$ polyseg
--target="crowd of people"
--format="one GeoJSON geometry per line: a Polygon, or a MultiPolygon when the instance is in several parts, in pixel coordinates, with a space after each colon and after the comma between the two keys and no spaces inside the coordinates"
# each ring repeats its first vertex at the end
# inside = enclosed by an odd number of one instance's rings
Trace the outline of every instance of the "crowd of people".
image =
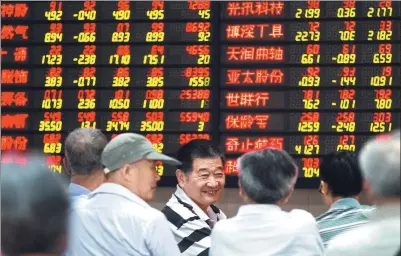
{"type": "Polygon", "coordinates": [[[304,210],[283,211],[283,207],[294,192],[299,170],[293,158],[285,151],[271,148],[247,153],[237,159],[239,193],[244,202],[235,217],[229,218],[216,205],[224,189],[225,182],[224,165],[225,157],[210,140],[194,140],[181,147],[174,158],[157,152],[146,138],[139,134],[127,133],[119,135],[108,142],[101,130],[80,127],[69,134],[65,142],[64,170],[71,177],[68,185],[62,177],[51,172],[43,158],[37,155],[25,167],[9,164],[1,167],[1,247],[3,256],[48,256],[52,255],[79,256],[131,255],[136,256],[273,256],[336,255],[393,256],[400,255],[400,130],[372,139],[357,153],[345,151],[337,152],[322,157],[320,168],[320,192],[324,202],[329,208],[327,212],[316,217],[304,210]],[[155,165],[156,160],[176,167],[177,188],[161,211],[151,207],[148,203],[154,198],[159,178],[155,165]],[[359,200],[362,191],[366,194],[371,205],[362,205],[359,200]]]}

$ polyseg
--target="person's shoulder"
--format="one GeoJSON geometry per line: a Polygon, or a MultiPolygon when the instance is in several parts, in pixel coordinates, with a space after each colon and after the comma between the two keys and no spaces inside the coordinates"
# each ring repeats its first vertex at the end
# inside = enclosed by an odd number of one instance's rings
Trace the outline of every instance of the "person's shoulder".
{"type": "Polygon", "coordinates": [[[333,215],[337,213],[334,212],[332,211],[329,211],[325,212],[315,218],[315,219],[317,222],[318,223],[323,221],[327,218],[329,218],[333,216],[333,215]]]}
{"type": "Polygon", "coordinates": [[[174,195],[174,193],[167,202],[165,206],[165,207],[169,207],[172,208],[177,206],[180,205],[178,201],[174,195]]]}
{"type": "Polygon", "coordinates": [[[215,225],[212,231],[212,235],[214,232],[214,235],[224,236],[224,234],[232,234],[234,230],[236,225],[235,226],[236,221],[236,217],[232,217],[234,218],[230,218],[218,221],[215,225]]]}
{"type": "Polygon", "coordinates": [[[311,223],[316,223],[316,221],[313,215],[310,213],[304,210],[300,209],[295,209],[291,211],[288,214],[292,220],[293,219],[295,221],[302,221],[302,222],[310,224],[311,223]]]}
{"type": "Polygon", "coordinates": [[[162,212],[154,208],[149,205],[146,206],[142,205],[135,204],[131,204],[132,209],[135,209],[135,211],[131,211],[129,212],[131,216],[136,217],[142,217],[142,218],[150,221],[157,220],[164,218],[165,218],[162,212]]]}
{"type": "Polygon", "coordinates": [[[361,205],[359,209],[359,213],[365,217],[363,218],[369,219],[376,210],[376,207],[374,206],[365,205],[361,205]]]}
{"type": "Polygon", "coordinates": [[[171,222],[171,218],[175,218],[178,216],[177,215],[184,219],[187,219],[195,217],[197,215],[191,210],[191,206],[181,202],[181,203],[176,199],[174,195],[173,195],[162,210],[162,211],[169,221],[171,222]]]}
{"type": "Polygon", "coordinates": [[[370,210],[375,210],[378,208],[374,205],[361,205],[360,207],[361,209],[370,210]]]}
{"type": "Polygon", "coordinates": [[[88,196],[86,195],[82,195],[78,196],[72,197],[70,199],[70,211],[78,210],[83,208],[87,205],[88,201],[88,196]]]}
{"type": "Polygon", "coordinates": [[[356,229],[348,231],[333,238],[329,243],[327,249],[327,255],[337,255],[340,253],[350,253],[353,251],[358,250],[358,248],[366,248],[370,242],[366,243],[365,238],[364,240],[365,235],[369,234],[369,227],[363,226],[356,229]]]}
{"type": "Polygon", "coordinates": [[[287,225],[293,232],[297,232],[301,234],[309,233],[313,232],[314,234],[317,229],[317,223],[315,217],[310,213],[304,210],[299,209],[295,209],[289,212],[288,211],[288,216],[287,225]]]}
{"type": "Polygon", "coordinates": [[[359,209],[364,212],[369,214],[377,210],[376,206],[365,205],[361,205],[359,209]]]}

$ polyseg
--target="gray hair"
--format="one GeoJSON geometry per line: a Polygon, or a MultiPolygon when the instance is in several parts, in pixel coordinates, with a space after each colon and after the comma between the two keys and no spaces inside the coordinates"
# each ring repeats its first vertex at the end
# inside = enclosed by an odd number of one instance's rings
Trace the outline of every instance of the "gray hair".
{"type": "Polygon", "coordinates": [[[65,144],[65,156],[71,172],[72,174],[85,175],[90,175],[99,170],[103,170],[103,165],[101,162],[101,154],[107,143],[107,139],[103,133],[99,129],[85,128],[78,128],[71,132],[66,139],[65,144]]]}
{"type": "Polygon", "coordinates": [[[68,208],[69,204],[67,194],[67,182],[62,180],[61,176],[54,173],[48,168],[44,159],[36,157],[33,159],[30,158],[28,164],[24,166],[13,164],[1,164],[1,230],[2,234],[1,239],[2,251],[8,255],[19,255],[27,253],[54,253],[58,250],[63,250],[66,248],[60,248],[61,239],[67,235],[68,208]]]}
{"type": "Polygon", "coordinates": [[[360,153],[359,160],[364,178],[369,182],[372,187],[372,189],[377,195],[387,197],[398,197],[401,195],[400,182],[400,131],[398,130],[388,136],[389,137],[374,139],[365,144],[360,153]]]}
{"type": "Polygon", "coordinates": [[[287,152],[280,150],[268,148],[264,150],[250,152],[240,157],[237,164],[240,172],[239,177],[239,181],[244,191],[250,199],[257,203],[264,204],[273,204],[278,202],[290,193],[296,182],[298,171],[295,161],[289,156],[287,152]]]}

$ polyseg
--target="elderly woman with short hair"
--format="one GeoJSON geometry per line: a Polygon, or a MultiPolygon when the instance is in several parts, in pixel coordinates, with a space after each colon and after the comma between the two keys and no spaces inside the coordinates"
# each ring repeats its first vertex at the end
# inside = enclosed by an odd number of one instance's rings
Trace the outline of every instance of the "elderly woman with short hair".
{"type": "Polygon", "coordinates": [[[217,223],[212,233],[212,244],[210,254],[212,256],[228,255],[233,256],[239,255],[244,256],[267,256],[278,255],[283,256],[324,255],[324,247],[318,232],[316,221],[310,213],[302,210],[294,210],[290,212],[285,212],[281,208],[289,199],[294,189],[298,173],[297,167],[293,159],[284,151],[273,149],[266,149],[261,151],[253,151],[242,156],[238,159],[240,196],[245,200],[245,205],[241,206],[237,215],[233,218],[221,221],[217,223]]]}

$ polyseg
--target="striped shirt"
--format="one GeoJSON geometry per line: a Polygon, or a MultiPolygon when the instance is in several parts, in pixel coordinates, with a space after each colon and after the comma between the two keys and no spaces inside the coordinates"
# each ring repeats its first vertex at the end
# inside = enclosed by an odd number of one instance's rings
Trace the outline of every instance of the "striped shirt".
{"type": "Polygon", "coordinates": [[[345,232],[361,226],[369,222],[370,215],[375,209],[374,207],[362,205],[354,198],[345,198],[337,201],[330,207],[329,211],[323,214],[316,218],[319,228],[319,233],[326,247],[331,239],[332,240],[336,236],[345,232]]]}
{"type": "Polygon", "coordinates": [[[178,185],[177,189],[162,211],[169,222],[182,256],[208,256],[211,243],[210,234],[211,236],[211,227],[218,221],[227,218],[223,212],[215,206],[211,206],[207,209],[208,214],[201,210],[199,206],[194,203],[178,185]]]}

